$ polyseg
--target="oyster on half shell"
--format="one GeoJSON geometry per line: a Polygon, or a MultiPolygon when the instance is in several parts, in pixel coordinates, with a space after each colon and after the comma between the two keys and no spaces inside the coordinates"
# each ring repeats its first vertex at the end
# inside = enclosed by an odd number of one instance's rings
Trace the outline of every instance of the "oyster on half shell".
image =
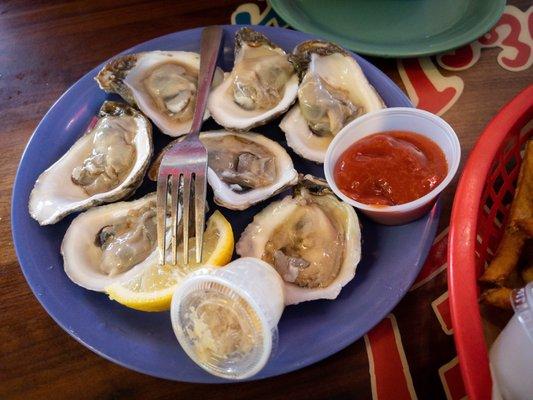
{"type": "Polygon", "coordinates": [[[94,208],[79,215],[73,220],[64,237],[61,247],[64,263],[64,268],[67,275],[73,282],[89,290],[102,291],[109,285],[117,280],[131,278],[146,268],[155,265],[158,261],[157,243],[156,200],[155,194],[150,194],[140,199],[129,202],[120,202],[94,208]]]}
{"type": "Polygon", "coordinates": [[[366,113],[384,108],[382,100],[366,78],[357,62],[350,54],[340,47],[332,43],[318,40],[311,40],[302,43],[295,48],[291,56],[291,60],[301,79],[298,91],[298,101],[285,116],[279,126],[285,133],[288,145],[297,153],[303,157],[316,162],[324,162],[325,155],[328,147],[334,136],[347,124],[354,119],[366,113]]]}
{"type": "Polygon", "coordinates": [[[306,176],[295,189],[293,195],[272,203],[255,216],[253,220],[244,231],[236,246],[236,251],[239,256],[260,258],[273,266],[285,281],[285,300],[287,305],[318,299],[335,299],[343,288],[354,276],[361,254],[361,235],[357,215],[352,207],[336,198],[322,180],[306,176]]]}
{"type": "Polygon", "coordinates": [[[41,225],[53,224],[72,212],[80,211],[99,204],[117,201],[131,195],[140,185],[147,169],[153,152],[151,123],[140,113],[127,104],[105,101],[99,112],[99,118],[94,126],[90,129],[57,161],[39,176],[30,195],[29,212],[41,225]]]}
{"type": "MultiPolygon", "coordinates": [[[[198,53],[181,51],[152,51],[121,56],[110,61],[99,73],[95,78],[101,88],[107,92],[118,94],[132,105],[136,106],[164,133],[171,136],[179,136],[190,132],[196,99],[200,57],[198,53]]],[[[213,87],[220,83],[223,77],[223,72],[217,67],[213,80],[213,87]]],[[[205,113],[204,119],[208,118],[209,114],[205,113]]]]}
{"type": "Polygon", "coordinates": [[[222,83],[211,92],[207,106],[214,120],[227,129],[239,131],[246,131],[254,127],[262,125],[286,111],[295,100],[298,84],[298,79],[293,67],[284,51],[259,32],[254,31],[249,28],[242,28],[235,35],[235,58],[233,70],[226,77],[222,83]]]}
{"type": "Polygon", "coordinates": [[[243,134],[224,131],[213,131],[200,134],[201,140],[208,150],[208,181],[214,192],[214,199],[216,203],[227,208],[238,210],[243,210],[282,191],[297,182],[298,175],[288,154],[283,147],[276,142],[262,135],[250,132],[243,134]]]}
{"type": "MultiPolygon", "coordinates": [[[[298,181],[298,175],[290,157],[283,147],[276,142],[258,133],[239,133],[227,131],[210,131],[200,133],[200,139],[208,151],[208,181],[214,192],[214,201],[224,207],[236,210],[243,210],[284,190],[298,181]]],[[[158,156],[150,168],[148,175],[151,180],[157,180],[157,174],[162,157],[166,149],[182,139],[177,139],[166,147],[158,156]]]]}

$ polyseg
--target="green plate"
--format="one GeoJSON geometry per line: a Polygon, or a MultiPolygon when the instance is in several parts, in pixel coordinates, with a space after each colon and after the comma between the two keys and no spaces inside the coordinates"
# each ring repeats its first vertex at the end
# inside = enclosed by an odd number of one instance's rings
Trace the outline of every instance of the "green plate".
{"type": "Polygon", "coordinates": [[[279,16],[296,29],[316,35],[338,43],[361,54],[385,57],[408,57],[429,55],[446,51],[468,43],[483,35],[497,22],[505,7],[505,0],[334,0],[330,1],[320,0],[270,0],[271,5],[279,16]]]}

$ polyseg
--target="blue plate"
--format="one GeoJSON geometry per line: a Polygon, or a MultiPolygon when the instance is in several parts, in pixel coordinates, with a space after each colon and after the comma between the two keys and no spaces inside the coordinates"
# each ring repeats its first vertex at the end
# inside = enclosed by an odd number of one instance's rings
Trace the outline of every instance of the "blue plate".
{"type": "MultiPolygon", "coordinates": [[[[106,295],[85,290],[72,283],[64,273],[59,249],[64,234],[73,217],[69,217],[54,226],[41,227],[30,217],[27,207],[30,192],[38,175],[67,151],[84,130],[103,102],[108,96],[98,88],[93,78],[102,66],[98,66],[73,85],[53,106],[40,123],[26,147],[15,180],[12,205],[12,224],[15,248],[24,274],[36,297],[54,320],[75,339],[103,357],[133,370],[168,379],[192,382],[216,383],[224,380],[208,374],[195,365],[183,352],[173,334],[168,313],[143,313],[126,308],[108,299],[106,295]]],[[[363,232],[363,257],[354,280],[343,289],[336,301],[316,301],[286,308],[279,324],[279,343],[268,365],[252,379],[259,379],[281,374],[301,368],[330,356],[357,340],[389,313],[405,294],[415,279],[430,248],[437,226],[439,210],[438,204],[428,215],[412,223],[397,227],[380,226],[362,218],[363,232]]],[[[163,36],[129,49],[127,53],[150,50],[199,50],[200,28],[163,36]]],[[[388,106],[411,106],[409,100],[395,84],[381,72],[362,58],[355,56],[369,80],[380,94],[388,106]]],[[[288,52],[301,41],[313,38],[308,34],[277,28],[255,26],[288,52]]],[[[256,213],[265,206],[267,202],[241,212],[220,209],[231,222],[237,238],[256,213]]],[[[225,25],[224,48],[220,66],[226,70],[230,70],[233,62],[233,35],[239,27],[225,25]]],[[[300,158],[289,150],[298,171],[323,176],[323,167],[300,158]]],[[[286,147],[284,136],[275,122],[256,130],[278,141],[286,147]]],[[[145,182],[134,197],[156,189],[152,182],[145,182]]],[[[160,148],[171,139],[157,132],[155,136],[156,147],[160,148]]],[[[205,130],[218,127],[212,120],[205,124],[205,130]]],[[[211,210],[218,208],[211,203],[211,210]]]]}

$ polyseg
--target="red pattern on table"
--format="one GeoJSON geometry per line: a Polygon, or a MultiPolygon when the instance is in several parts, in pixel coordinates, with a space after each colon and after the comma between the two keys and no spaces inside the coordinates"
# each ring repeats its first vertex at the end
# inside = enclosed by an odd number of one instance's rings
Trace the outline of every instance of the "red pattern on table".
{"type": "Polygon", "coordinates": [[[409,368],[405,355],[399,330],[397,324],[396,319],[393,314],[390,314],[369,332],[364,337],[366,347],[369,360],[369,370],[371,379],[372,395],[374,400],[383,399],[409,400],[417,398],[413,385],[409,368]]]}
{"type": "Polygon", "coordinates": [[[488,32],[477,40],[467,45],[448,53],[437,56],[437,62],[442,68],[453,71],[458,71],[467,69],[473,66],[479,60],[481,53],[481,49],[486,48],[499,47],[501,50],[498,55],[497,60],[501,67],[511,71],[520,71],[529,68],[533,62],[533,6],[524,12],[513,6],[507,6],[504,13],[496,25],[488,32]]]}
{"type": "Polygon", "coordinates": [[[458,99],[462,93],[464,86],[462,79],[454,76],[448,77],[442,75],[434,65],[430,58],[399,59],[397,63],[400,76],[405,86],[407,93],[415,107],[426,110],[438,115],[445,113],[458,99]]]}
{"type": "MultiPolygon", "coordinates": [[[[369,361],[369,368],[371,381],[373,400],[404,399],[414,399],[416,396],[404,351],[400,333],[394,315],[390,314],[364,337],[369,361]]],[[[410,291],[414,290],[428,283],[447,268],[448,227],[437,236],[419,275],[410,291]]],[[[452,361],[444,365],[438,370],[447,398],[453,400],[465,398],[466,394],[456,356],[452,361]]],[[[447,291],[431,303],[435,315],[445,334],[449,335],[453,334],[449,304],[448,292],[447,291]]]]}
{"type": "Polygon", "coordinates": [[[448,363],[443,366],[439,369],[439,374],[446,396],[447,400],[460,400],[467,399],[466,391],[464,386],[458,361],[457,356],[448,363]]]}
{"type": "Polygon", "coordinates": [[[440,296],[431,303],[434,312],[444,332],[448,335],[453,334],[453,328],[451,318],[451,314],[450,309],[448,292],[447,291],[440,296]]]}

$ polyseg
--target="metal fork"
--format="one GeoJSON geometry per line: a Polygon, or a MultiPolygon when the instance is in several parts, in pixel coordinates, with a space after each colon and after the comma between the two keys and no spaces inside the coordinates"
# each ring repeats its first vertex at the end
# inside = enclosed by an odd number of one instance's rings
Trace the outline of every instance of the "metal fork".
{"type": "Polygon", "coordinates": [[[200,132],[211,84],[215,70],[222,37],[222,29],[216,25],[204,29],[201,38],[200,66],[199,70],[197,95],[191,129],[184,140],[170,148],[165,154],[159,168],[157,183],[157,231],[160,266],[166,263],[167,245],[166,241],[168,206],[168,195],[170,191],[171,244],[172,250],[171,264],[176,266],[178,243],[180,235],[183,239],[183,259],[186,266],[189,262],[189,228],[191,187],[194,183],[194,198],[196,262],[200,263],[202,258],[203,236],[205,219],[206,179],[208,156],[206,149],[199,139],[200,132]],[[182,234],[178,231],[181,226],[182,234]]]}

